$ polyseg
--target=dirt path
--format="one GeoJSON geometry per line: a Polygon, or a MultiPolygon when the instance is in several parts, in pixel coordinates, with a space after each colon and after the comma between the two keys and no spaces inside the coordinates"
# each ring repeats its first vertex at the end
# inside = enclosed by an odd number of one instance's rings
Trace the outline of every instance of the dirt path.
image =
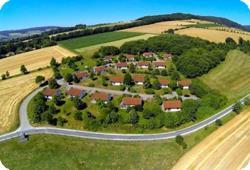
{"type": "Polygon", "coordinates": [[[231,121],[225,125],[220,128],[209,136],[202,142],[182,157],[173,169],[174,170],[195,169],[204,170],[208,169],[213,170],[219,169],[220,170],[240,169],[244,167],[250,160],[250,108],[236,117],[231,121]]]}

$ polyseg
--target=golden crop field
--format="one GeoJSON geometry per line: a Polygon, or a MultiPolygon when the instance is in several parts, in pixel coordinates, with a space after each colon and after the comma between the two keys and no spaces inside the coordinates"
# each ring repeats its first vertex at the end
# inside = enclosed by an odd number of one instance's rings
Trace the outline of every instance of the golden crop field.
{"type": "Polygon", "coordinates": [[[232,38],[236,41],[238,41],[239,37],[241,37],[246,40],[250,40],[250,35],[237,33],[236,32],[224,31],[217,30],[213,29],[193,28],[189,28],[185,29],[176,31],[176,33],[182,35],[186,35],[194,37],[198,37],[204,39],[214,42],[218,43],[221,42],[225,42],[225,40],[227,37],[231,37],[232,38]]]}
{"type": "Polygon", "coordinates": [[[66,56],[74,56],[75,54],[59,46],[52,46],[54,47],[49,47],[33,51],[20,54],[2,59],[0,61],[0,74],[4,74],[7,70],[8,72],[9,70],[10,76],[20,74],[20,67],[23,63],[29,71],[35,70],[39,68],[43,68],[47,66],[49,66],[51,58],[54,57],[57,61],[61,61],[62,58],[66,56]]]}
{"type": "Polygon", "coordinates": [[[171,21],[161,22],[153,24],[142,26],[126,29],[125,29],[121,31],[130,32],[138,32],[145,33],[156,34],[160,34],[165,31],[169,29],[176,29],[183,28],[184,26],[196,24],[196,22],[194,21],[188,20],[184,20],[186,21],[171,21]]]}
{"type": "Polygon", "coordinates": [[[26,96],[36,88],[39,86],[35,83],[35,80],[36,76],[41,75],[45,76],[47,78],[51,77],[52,73],[51,69],[47,69],[45,70],[34,72],[29,74],[16,77],[1,81],[0,82],[0,130],[0,134],[8,131],[11,130],[17,126],[18,122],[18,115],[19,105],[22,100],[26,96]]]}

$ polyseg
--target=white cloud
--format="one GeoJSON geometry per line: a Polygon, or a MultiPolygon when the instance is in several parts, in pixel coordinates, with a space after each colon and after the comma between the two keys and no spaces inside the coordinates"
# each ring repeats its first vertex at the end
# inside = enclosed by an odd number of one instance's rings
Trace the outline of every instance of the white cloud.
{"type": "Polygon", "coordinates": [[[0,11],[4,5],[5,4],[10,0],[0,0],[0,11]]]}
{"type": "Polygon", "coordinates": [[[240,0],[247,5],[250,10],[250,0],[240,0]]]}

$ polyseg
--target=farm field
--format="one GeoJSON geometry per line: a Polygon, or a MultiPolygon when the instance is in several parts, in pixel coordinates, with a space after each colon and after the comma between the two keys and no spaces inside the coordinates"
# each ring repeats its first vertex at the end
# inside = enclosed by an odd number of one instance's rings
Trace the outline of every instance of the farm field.
{"type": "MultiPolygon", "coordinates": [[[[0,144],[1,162],[10,169],[39,169],[43,166],[43,169],[50,169],[52,165],[54,169],[98,169],[102,166],[102,169],[165,169],[170,170],[180,157],[216,129],[214,124],[193,134],[185,137],[185,141],[189,147],[184,150],[180,146],[176,144],[175,140],[166,140],[151,142],[130,142],[108,141],[101,141],[59,136],[47,135],[37,135],[31,136],[29,141],[24,144],[20,144],[17,139],[1,143],[0,144]]],[[[224,123],[233,117],[233,116],[230,116],[223,119],[224,123]]]]}
{"type": "Polygon", "coordinates": [[[80,48],[82,48],[105,43],[120,40],[137,36],[142,35],[141,33],[137,33],[129,32],[130,33],[122,32],[109,32],[107,33],[103,33],[94,35],[86,36],[81,37],[68,40],[66,40],[58,42],[59,45],[63,47],[72,51],[74,51],[80,48]]]}
{"type": "Polygon", "coordinates": [[[231,32],[225,31],[221,31],[213,29],[194,28],[186,28],[188,29],[184,29],[176,31],[176,33],[182,35],[186,35],[194,37],[198,37],[203,39],[218,43],[221,42],[225,42],[225,39],[228,37],[230,37],[233,38],[237,43],[240,36],[241,37],[246,40],[250,40],[250,35],[243,34],[231,32]]]}
{"type": "Polygon", "coordinates": [[[39,71],[25,75],[12,78],[2,81],[0,81],[0,99],[1,97],[0,104],[0,134],[8,131],[12,130],[17,127],[18,123],[18,114],[19,104],[25,96],[29,94],[33,90],[38,87],[37,86],[34,80],[37,75],[43,75],[47,78],[51,76],[52,76],[52,72],[50,69],[39,71]]]}
{"type": "Polygon", "coordinates": [[[210,88],[218,90],[223,94],[228,97],[228,99],[232,101],[236,100],[241,97],[245,96],[246,94],[250,93],[250,56],[245,54],[244,53],[237,50],[234,50],[229,53],[224,62],[215,68],[213,69],[207,74],[201,77],[201,80],[209,86],[210,88]]]}
{"type": "Polygon", "coordinates": [[[178,29],[186,27],[184,26],[194,25],[198,23],[205,24],[210,23],[206,21],[194,20],[183,20],[181,21],[170,21],[160,22],[153,24],[142,26],[126,29],[122,30],[122,32],[137,32],[153,34],[160,34],[165,31],[169,29],[178,29]]]}
{"type": "Polygon", "coordinates": [[[218,169],[222,170],[233,169],[240,169],[246,166],[250,160],[249,156],[250,150],[250,138],[249,134],[250,122],[249,123],[250,117],[250,107],[225,125],[213,133],[204,140],[181,158],[180,160],[172,170],[193,169],[218,169]]]}
{"type": "Polygon", "coordinates": [[[35,70],[41,68],[45,68],[43,67],[49,66],[51,58],[54,57],[57,61],[61,61],[62,58],[66,56],[72,56],[77,55],[59,46],[52,46],[54,47],[49,47],[33,51],[20,54],[6,58],[0,60],[0,66],[1,64],[0,70],[0,74],[7,72],[5,71],[9,71],[10,75],[11,76],[15,75],[20,74],[20,67],[23,63],[29,71],[35,70]]]}
{"type": "Polygon", "coordinates": [[[122,39],[123,40],[114,41],[106,43],[104,43],[100,44],[87,47],[76,49],[76,51],[84,55],[85,56],[91,56],[92,54],[103,46],[114,46],[119,47],[125,43],[126,42],[133,41],[141,39],[147,39],[156,35],[151,34],[143,34],[145,35],[141,35],[130,38],[122,39]]]}

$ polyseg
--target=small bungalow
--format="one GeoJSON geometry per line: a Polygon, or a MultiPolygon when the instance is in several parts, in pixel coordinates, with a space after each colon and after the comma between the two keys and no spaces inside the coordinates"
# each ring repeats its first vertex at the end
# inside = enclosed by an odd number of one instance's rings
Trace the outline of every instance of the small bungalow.
{"type": "Polygon", "coordinates": [[[109,56],[105,56],[103,60],[105,62],[110,62],[108,63],[112,62],[112,61],[114,57],[113,55],[107,55],[109,56]]]}
{"type": "Polygon", "coordinates": [[[123,54],[123,55],[126,59],[126,61],[130,61],[131,62],[135,61],[135,55],[129,54],[123,54]]]}
{"type": "Polygon", "coordinates": [[[78,78],[76,79],[83,80],[84,80],[88,78],[89,74],[87,72],[81,71],[79,71],[72,74],[74,75],[78,78]]]}
{"type": "Polygon", "coordinates": [[[163,58],[166,60],[168,60],[172,59],[172,54],[168,53],[164,53],[166,54],[163,54],[163,58]]]}
{"type": "Polygon", "coordinates": [[[159,80],[161,87],[162,88],[168,88],[169,81],[165,79],[161,79],[159,80]]]}
{"type": "Polygon", "coordinates": [[[95,67],[93,71],[95,74],[104,74],[106,72],[107,68],[104,66],[97,66],[99,67],[95,67]]]}
{"type": "Polygon", "coordinates": [[[66,94],[73,98],[76,97],[83,98],[86,93],[85,91],[77,88],[70,88],[70,89],[66,91],[66,94]]]}
{"type": "Polygon", "coordinates": [[[176,112],[181,111],[182,104],[180,100],[173,100],[171,101],[165,101],[162,106],[163,111],[166,112],[176,112]]]}
{"type": "Polygon", "coordinates": [[[145,58],[152,58],[156,56],[156,54],[152,52],[144,52],[143,55],[145,58]]]}
{"type": "Polygon", "coordinates": [[[143,85],[145,80],[144,75],[134,75],[132,79],[133,79],[134,83],[138,85],[143,85]]]}
{"type": "Polygon", "coordinates": [[[166,67],[166,65],[164,61],[158,61],[154,62],[154,64],[155,68],[160,69],[165,69],[166,67]]]}
{"type": "Polygon", "coordinates": [[[61,91],[58,89],[45,88],[42,93],[46,99],[51,100],[53,96],[60,96],[61,95],[61,91]]]}
{"type": "Polygon", "coordinates": [[[190,86],[192,82],[190,81],[192,80],[187,80],[189,79],[186,80],[182,80],[178,81],[178,86],[182,87],[184,89],[189,89],[190,86]]]}
{"type": "Polygon", "coordinates": [[[127,70],[128,68],[128,64],[125,62],[120,62],[116,64],[116,68],[122,70],[127,70]]]}
{"type": "Polygon", "coordinates": [[[148,68],[150,64],[148,61],[139,61],[137,64],[138,68],[147,69],[148,69],[148,68]]]}
{"type": "Polygon", "coordinates": [[[139,97],[127,97],[123,98],[121,103],[120,105],[121,109],[126,109],[130,107],[134,107],[141,106],[142,104],[142,99],[139,97]]]}
{"type": "Polygon", "coordinates": [[[91,98],[91,100],[92,98],[91,103],[97,103],[97,101],[103,101],[106,105],[112,98],[113,97],[109,94],[101,92],[97,92],[93,94],[91,98]]]}
{"type": "Polygon", "coordinates": [[[115,77],[111,77],[110,80],[113,86],[118,86],[123,85],[124,79],[125,78],[118,76],[120,77],[117,76],[115,77]]]}

